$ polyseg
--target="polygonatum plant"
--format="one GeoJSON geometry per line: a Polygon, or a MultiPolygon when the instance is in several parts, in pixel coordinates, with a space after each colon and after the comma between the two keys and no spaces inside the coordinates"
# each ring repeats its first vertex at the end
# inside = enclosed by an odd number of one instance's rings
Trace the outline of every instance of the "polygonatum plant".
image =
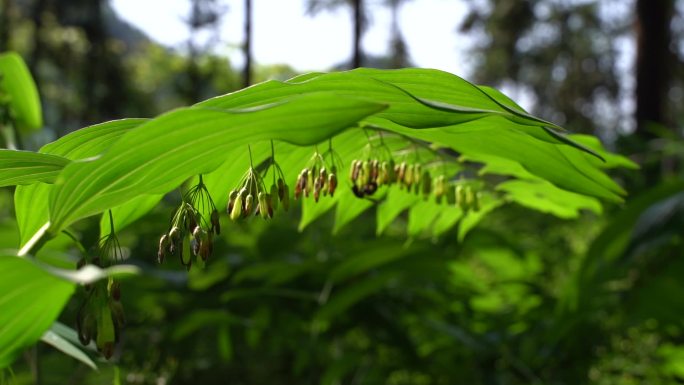
{"type": "MultiPolygon", "coordinates": [[[[601,213],[601,202],[622,202],[625,191],[604,172],[611,167],[636,167],[626,159],[606,152],[594,137],[570,135],[561,127],[531,115],[497,90],[473,84],[455,75],[431,69],[376,70],[363,68],[344,72],[306,74],[286,81],[270,81],[169,112],[152,119],[123,119],[86,127],[45,145],[38,152],[0,150],[0,186],[17,185],[14,198],[21,240],[19,256],[32,254],[50,239],[84,218],[102,214],[101,235],[114,234],[153,208],[165,194],[182,187],[181,200],[160,238],[158,256],[136,256],[163,261],[168,255],[179,255],[183,266],[205,262],[213,251],[213,238],[221,235],[219,215],[238,221],[257,216],[268,219],[301,200],[301,230],[327,211],[335,210],[335,231],[375,206],[378,235],[398,216],[408,211],[408,236],[442,236],[460,223],[455,235],[462,238],[482,217],[500,205],[512,202],[564,218],[577,217],[582,209],[601,213]],[[183,187],[188,180],[194,188],[183,187]]],[[[123,317],[114,294],[121,290],[111,282],[91,288],[84,309],[95,308],[95,316],[79,315],[84,343],[94,337],[103,353],[110,355],[123,317]],[[106,336],[94,332],[106,328],[106,336]]]]}

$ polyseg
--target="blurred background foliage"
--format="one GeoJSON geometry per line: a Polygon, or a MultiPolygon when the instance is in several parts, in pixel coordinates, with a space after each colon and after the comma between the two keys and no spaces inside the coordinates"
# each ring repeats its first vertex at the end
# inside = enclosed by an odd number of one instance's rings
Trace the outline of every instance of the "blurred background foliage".
{"type": "MultiPolygon", "coordinates": [[[[684,382],[684,197],[682,120],[684,1],[467,0],[468,15],[454,15],[454,28],[473,36],[470,79],[528,99],[532,112],[581,133],[601,136],[606,146],[639,162],[642,171],[618,171],[614,176],[631,194],[624,206],[607,206],[603,215],[587,212],[578,219],[560,219],[511,204],[498,208],[459,243],[454,230],[437,239],[405,238],[406,217],[392,224],[382,237],[376,238],[374,210],[370,210],[333,236],[331,214],[299,233],[297,210],[267,223],[227,224],[208,267],[186,273],[174,260],[158,267],[154,263],[158,238],[178,197],[170,196],[151,213],[118,235],[132,262],[146,273],[124,282],[122,298],[128,318],[121,345],[111,362],[99,360],[97,372],[42,344],[0,375],[0,382],[20,384],[384,384],[668,384],[684,382]],[[636,41],[629,67],[621,67],[612,42],[621,39],[636,41]]],[[[264,66],[247,59],[242,69],[212,51],[213,38],[198,43],[194,35],[214,29],[229,8],[228,0],[190,0],[188,47],[180,51],[164,47],[118,17],[106,0],[1,0],[0,5],[0,51],[17,50],[27,60],[41,90],[46,130],[22,137],[22,147],[32,149],[85,125],[123,117],[147,117],[267,79],[285,79],[297,74],[288,64],[264,66]]],[[[411,64],[396,13],[403,1],[387,0],[380,4],[395,10],[389,56],[362,51],[361,38],[372,15],[367,0],[309,1],[310,17],[332,8],[348,8],[355,42],[352,57],[339,68],[355,66],[400,67],[411,64]]],[[[0,189],[0,248],[15,248],[18,242],[11,189],[0,189]]],[[[61,236],[49,244],[39,257],[76,266],[78,249],[61,236]]],[[[84,245],[94,245],[98,237],[96,220],[79,223],[84,245]]],[[[80,298],[77,294],[61,316],[60,321],[73,327],[80,298]]],[[[242,49],[250,57],[249,33],[242,49]]]]}

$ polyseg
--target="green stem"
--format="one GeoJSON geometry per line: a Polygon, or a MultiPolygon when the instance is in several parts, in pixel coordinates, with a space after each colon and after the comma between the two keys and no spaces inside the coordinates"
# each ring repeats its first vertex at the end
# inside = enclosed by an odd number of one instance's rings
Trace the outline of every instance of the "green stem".
{"type": "Polygon", "coordinates": [[[79,250],[83,255],[83,256],[87,258],[88,256],[87,252],[85,248],[82,244],[72,233],[67,230],[62,230],[62,234],[63,233],[73,240],[79,250]]]}

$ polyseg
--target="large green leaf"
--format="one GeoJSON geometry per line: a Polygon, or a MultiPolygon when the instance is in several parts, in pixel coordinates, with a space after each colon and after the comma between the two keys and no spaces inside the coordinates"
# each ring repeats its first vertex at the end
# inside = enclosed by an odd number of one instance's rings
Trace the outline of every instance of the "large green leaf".
{"type": "Polygon", "coordinates": [[[37,89],[29,70],[22,58],[17,54],[13,52],[8,52],[0,55],[0,91],[9,95],[9,106],[15,122],[20,130],[26,132],[38,129],[42,127],[42,111],[37,89]]]}
{"type": "MultiPolygon", "coordinates": [[[[41,153],[56,155],[72,160],[79,160],[94,157],[104,152],[123,134],[146,121],[146,119],[121,119],[91,126],[78,130],[44,146],[40,149],[41,153]]],[[[24,246],[37,231],[49,221],[49,212],[48,201],[53,186],[41,183],[22,186],[18,186],[14,194],[15,209],[21,240],[20,247],[24,246]]]]}
{"type": "Polygon", "coordinates": [[[68,159],[54,155],[44,154],[27,151],[20,151],[0,149],[0,187],[15,185],[22,185],[40,182],[52,183],[64,167],[69,163],[68,159]]]}
{"type": "Polygon", "coordinates": [[[286,141],[300,146],[314,144],[339,132],[366,116],[384,109],[384,105],[341,96],[331,93],[314,93],[262,109],[232,112],[224,110],[203,108],[189,108],[174,111],[144,124],[133,130],[117,141],[103,157],[92,162],[74,163],[65,169],[50,197],[51,231],[58,231],[77,219],[92,215],[123,203],[143,193],[165,193],[192,175],[209,172],[216,168],[224,161],[227,149],[246,145],[253,141],[270,139],[286,141]]]}
{"type": "Polygon", "coordinates": [[[496,189],[507,193],[510,199],[523,206],[543,212],[549,213],[561,218],[575,218],[579,216],[581,210],[588,210],[600,214],[602,210],[600,203],[594,198],[562,190],[545,181],[533,181],[511,180],[498,185],[496,189]]]}
{"type": "Polygon", "coordinates": [[[56,318],[74,290],[74,284],[65,280],[57,278],[43,270],[32,261],[27,259],[4,255],[0,257],[0,269],[3,273],[3,277],[0,281],[0,368],[10,365],[21,350],[37,342],[56,318]]]}

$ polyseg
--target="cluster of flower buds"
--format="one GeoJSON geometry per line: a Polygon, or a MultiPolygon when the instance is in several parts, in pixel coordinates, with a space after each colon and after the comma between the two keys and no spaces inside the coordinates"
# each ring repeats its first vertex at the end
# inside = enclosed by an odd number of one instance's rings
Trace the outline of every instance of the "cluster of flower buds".
{"type": "MultiPolygon", "coordinates": [[[[229,194],[227,208],[227,212],[232,220],[236,221],[242,218],[246,218],[252,215],[259,216],[265,219],[269,219],[273,217],[274,213],[280,205],[285,211],[289,210],[289,188],[281,175],[271,186],[269,190],[266,189],[264,181],[258,172],[252,167],[250,167],[236,189],[233,189],[229,194]]],[[[274,173],[276,168],[274,164],[274,173]]]]}
{"type": "Polygon", "coordinates": [[[471,210],[476,212],[480,210],[481,192],[477,191],[473,185],[466,183],[447,183],[446,179],[444,175],[440,175],[435,179],[434,188],[434,195],[437,203],[441,204],[445,198],[447,205],[455,205],[459,207],[464,211],[468,211],[471,210]]]}
{"type": "MultiPolygon", "coordinates": [[[[91,340],[95,341],[98,351],[107,359],[113,355],[115,346],[119,341],[121,331],[125,324],[124,310],[120,301],[121,297],[121,290],[120,283],[112,278],[105,281],[99,281],[93,284],[85,285],[86,298],[79,308],[77,315],[77,332],[79,340],[83,345],[88,345],[91,340]]],[[[120,258],[121,254],[117,239],[111,232],[107,237],[102,239],[97,251],[103,258],[95,257],[90,260],[82,259],[77,263],[77,268],[83,267],[87,262],[100,267],[105,267],[110,265],[112,261],[120,258]]]]}
{"type": "Polygon", "coordinates": [[[352,185],[352,190],[355,195],[360,198],[374,194],[380,186],[394,184],[400,181],[398,173],[399,169],[392,159],[383,161],[376,159],[371,159],[363,161],[356,159],[352,161],[350,169],[350,178],[352,185]]]}
{"type": "Polygon", "coordinates": [[[171,221],[169,231],[160,238],[158,252],[158,262],[162,264],[167,254],[175,255],[177,253],[182,264],[189,270],[192,264],[192,256],[199,257],[198,261],[205,262],[213,252],[213,235],[220,235],[220,229],[219,214],[200,176],[199,183],[185,194],[171,221]]]}
{"type": "Polygon", "coordinates": [[[339,157],[334,151],[332,147],[322,156],[317,150],[309,161],[306,167],[299,173],[295,186],[294,196],[296,200],[303,196],[306,197],[312,196],[317,203],[321,196],[328,196],[333,197],[338,186],[337,171],[337,165],[339,157]],[[327,153],[329,160],[330,167],[327,167],[324,157],[327,153]]]}
{"type": "Polygon", "coordinates": [[[296,200],[298,199],[303,195],[308,198],[311,194],[316,202],[318,202],[322,194],[324,196],[329,195],[333,197],[337,187],[337,171],[336,166],[332,165],[330,172],[323,165],[319,168],[315,165],[310,169],[305,167],[299,174],[296,182],[294,194],[296,200]]]}

